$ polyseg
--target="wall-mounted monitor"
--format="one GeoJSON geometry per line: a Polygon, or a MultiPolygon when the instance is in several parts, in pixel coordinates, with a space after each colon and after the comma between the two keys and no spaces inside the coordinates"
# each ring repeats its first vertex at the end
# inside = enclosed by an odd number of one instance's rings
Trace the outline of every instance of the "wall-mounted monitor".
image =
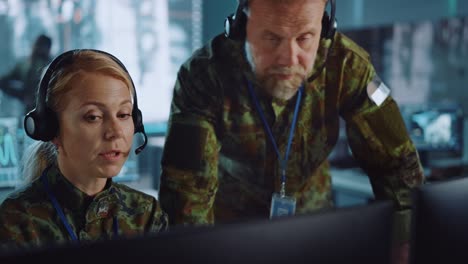
{"type": "Polygon", "coordinates": [[[463,153],[463,133],[464,117],[462,109],[458,104],[425,104],[427,105],[409,106],[404,107],[404,114],[408,131],[416,147],[420,153],[425,152],[431,154],[443,153],[448,155],[461,157],[463,153]]]}

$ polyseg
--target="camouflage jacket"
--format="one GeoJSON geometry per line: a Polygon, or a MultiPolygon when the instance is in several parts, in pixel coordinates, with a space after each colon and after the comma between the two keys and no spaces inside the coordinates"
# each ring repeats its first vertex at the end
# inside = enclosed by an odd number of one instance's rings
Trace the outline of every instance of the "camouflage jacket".
{"type": "MultiPolygon", "coordinates": [[[[247,218],[268,217],[272,193],[280,190],[280,162],[267,134],[247,88],[247,81],[252,82],[281,154],[284,155],[296,100],[295,96],[287,102],[273,100],[263,94],[255,81],[252,71],[245,58],[242,43],[231,41],[220,35],[194,53],[192,57],[181,66],[175,86],[166,141],[163,153],[160,198],[163,209],[168,213],[172,224],[210,224],[247,218]]],[[[343,34],[337,33],[324,69],[314,81],[306,83],[287,167],[286,194],[295,196],[297,201],[296,213],[305,213],[321,208],[332,206],[332,186],[327,157],[336,143],[339,131],[339,115],[345,120],[349,143],[355,157],[370,179],[376,199],[394,199],[407,231],[411,206],[410,190],[423,181],[423,171],[415,148],[408,135],[397,104],[390,96],[379,106],[368,97],[367,88],[371,83],[378,85],[380,81],[366,52],[343,34]]],[[[312,74],[319,69],[331,44],[331,40],[322,40],[312,74]]]]}
{"type": "MultiPolygon", "coordinates": [[[[109,180],[104,190],[94,197],[88,196],[73,185],[61,174],[57,168],[53,167],[47,173],[49,188],[57,200],[73,231],[80,242],[104,239],[110,239],[116,237],[113,220],[115,215],[117,222],[117,236],[133,236],[151,232],[158,232],[167,228],[167,215],[161,210],[157,201],[153,197],[130,188],[124,185],[115,183],[109,180]]],[[[38,179],[9,195],[0,207],[0,243],[4,249],[9,247],[18,248],[36,247],[64,243],[72,240],[46,192],[42,181],[38,179]]]]}

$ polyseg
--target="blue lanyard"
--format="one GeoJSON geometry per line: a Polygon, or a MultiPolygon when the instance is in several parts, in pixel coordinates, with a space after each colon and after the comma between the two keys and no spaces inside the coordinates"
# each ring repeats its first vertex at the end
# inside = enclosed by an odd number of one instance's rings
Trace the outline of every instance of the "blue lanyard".
{"type": "MultiPolygon", "coordinates": [[[[70,236],[73,242],[74,241],[78,241],[78,239],[76,235],[73,231],[67,219],[66,218],[64,213],[56,198],[50,189],[49,186],[48,180],[46,175],[49,168],[46,168],[43,172],[41,176],[41,181],[42,181],[45,188],[46,192],[52,203],[61,220],[70,236]]],[[[118,235],[118,228],[119,230],[117,218],[115,215],[113,218],[113,230],[115,235],[118,235]]]]}
{"type": "Polygon", "coordinates": [[[253,88],[251,82],[247,81],[248,88],[251,96],[252,97],[263,124],[268,135],[277,154],[280,161],[282,174],[281,177],[281,195],[284,196],[286,179],[286,171],[288,158],[294,134],[299,108],[304,87],[305,86],[301,85],[300,89],[299,89],[294,112],[293,119],[290,130],[288,139],[286,152],[282,160],[281,155],[273,135],[270,127],[267,122],[258,100],[256,96],[253,88]]]}

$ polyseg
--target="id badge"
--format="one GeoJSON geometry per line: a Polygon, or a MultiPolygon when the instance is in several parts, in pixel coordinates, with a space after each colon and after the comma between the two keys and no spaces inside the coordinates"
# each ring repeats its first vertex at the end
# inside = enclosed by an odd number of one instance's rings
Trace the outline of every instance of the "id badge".
{"type": "Polygon", "coordinates": [[[278,193],[274,193],[272,197],[271,204],[270,215],[270,219],[277,217],[286,216],[293,216],[295,213],[296,205],[296,201],[295,197],[283,196],[282,196],[278,193]]]}

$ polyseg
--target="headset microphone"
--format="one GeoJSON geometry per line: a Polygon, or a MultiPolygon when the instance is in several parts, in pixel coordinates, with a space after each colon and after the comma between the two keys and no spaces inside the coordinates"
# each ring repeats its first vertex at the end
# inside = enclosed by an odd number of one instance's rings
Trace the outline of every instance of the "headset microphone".
{"type": "Polygon", "coordinates": [[[146,147],[148,139],[147,140],[147,136],[144,130],[144,126],[142,129],[143,130],[139,132],[142,133],[144,140],[142,144],[137,148],[135,150],[135,154],[137,155],[146,147]]]}

